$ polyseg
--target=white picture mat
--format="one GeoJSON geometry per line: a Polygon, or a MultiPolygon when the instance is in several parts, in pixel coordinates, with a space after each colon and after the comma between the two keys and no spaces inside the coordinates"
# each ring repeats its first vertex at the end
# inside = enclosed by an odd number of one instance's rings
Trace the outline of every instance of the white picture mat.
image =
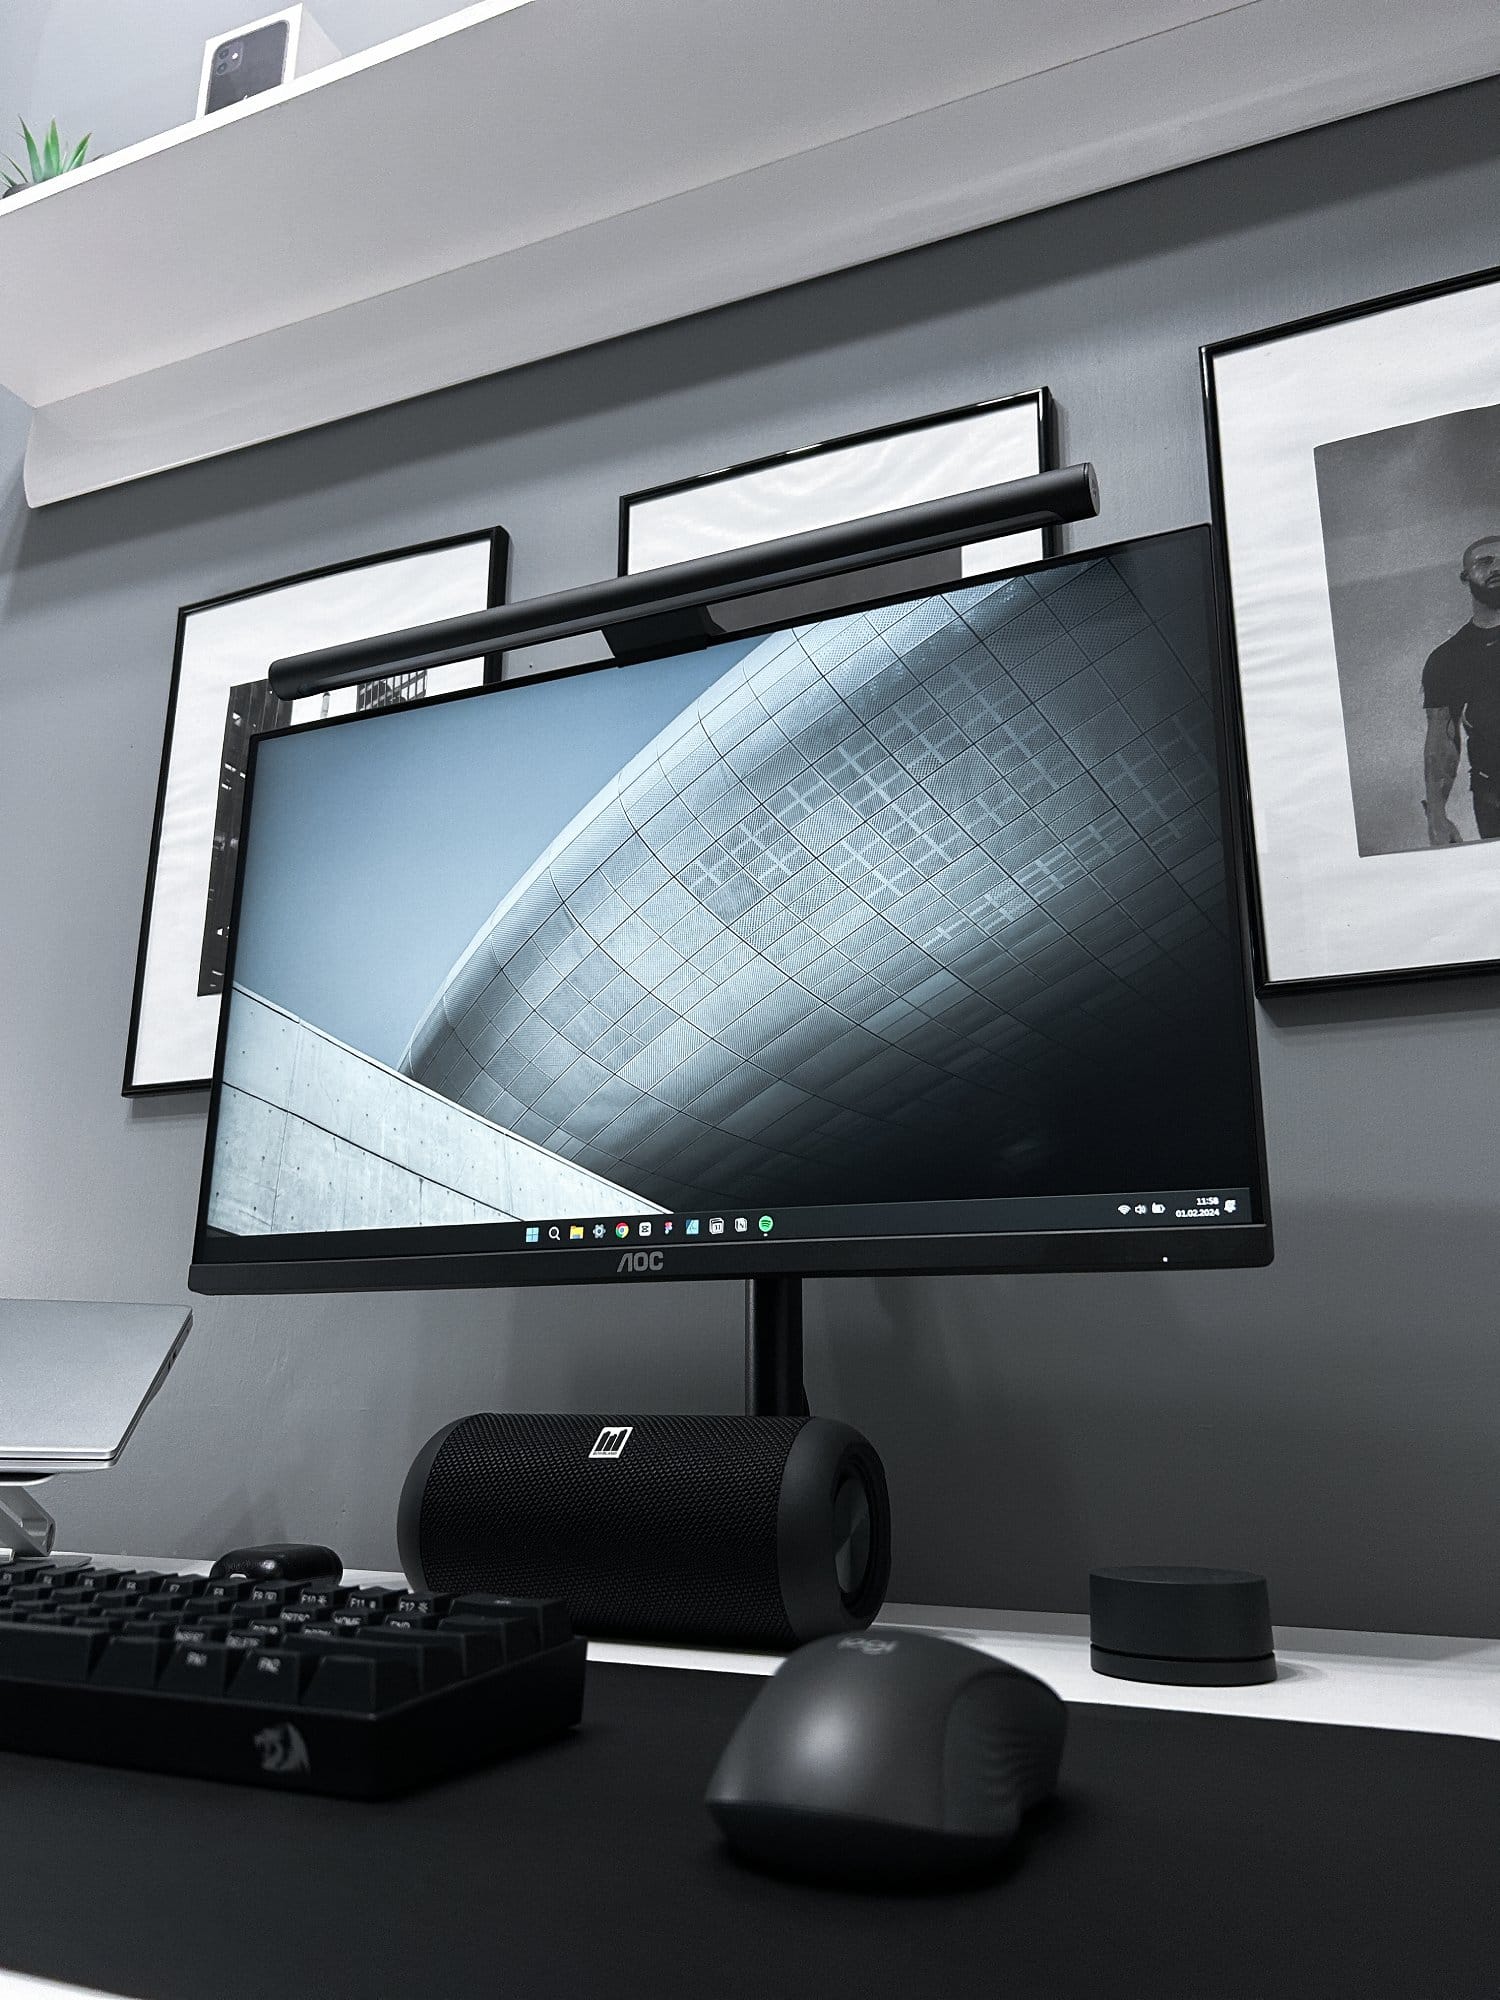
{"type": "MultiPolygon", "coordinates": [[[[366,564],[187,613],[184,625],[168,772],[153,879],[130,1084],[138,1089],[210,1076],[222,997],[197,993],[229,689],[265,678],[274,659],[486,608],[489,599],[492,540],[487,534],[460,544],[366,564]]],[[[475,660],[428,674],[429,695],[482,681],[484,662],[475,660]]],[[[322,697],[295,702],[293,722],[309,721],[325,712],[322,697]]],[[[357,691],[349,687],[329,697],[326,713],[353,712],[357,691]]]]}
{"type": "MultiPolygon", "coordinates": [[[[1358,854],[1313,453],[1318,445],[1500,400],[1500,286],[1487,284],[1212,357],[1226,528],[1268,979],[1277,982],[1466,963],[1500,958],[1500,844],[1366,856],[1358,854]]],[[[1422,659],[1413,659],[1412,700],[1418,705],[1422,659]]]]}
{"type": "MultiPolygon", "coordinates": [[[[629,502],[626,561],[628,575],[1031,475],[1041,471],[1039,394],[894,434],[796,453],[772,464],[629,502]]],[[[963,575],[1042,560],[1042,532],[1028,531],[971,545],[963,550],[963,575]]]]}

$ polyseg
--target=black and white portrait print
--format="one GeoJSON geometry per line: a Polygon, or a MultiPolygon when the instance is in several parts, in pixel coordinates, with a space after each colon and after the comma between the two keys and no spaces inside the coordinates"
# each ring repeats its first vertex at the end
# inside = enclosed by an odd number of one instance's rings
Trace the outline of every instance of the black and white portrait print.
{"type": "Polygon", "coordinates": [[[1490,404],[1324,443],[1314,451],[1328,590],[1358,851],[1365,857],[1500,839],[1500,405],[1490,404]]]}

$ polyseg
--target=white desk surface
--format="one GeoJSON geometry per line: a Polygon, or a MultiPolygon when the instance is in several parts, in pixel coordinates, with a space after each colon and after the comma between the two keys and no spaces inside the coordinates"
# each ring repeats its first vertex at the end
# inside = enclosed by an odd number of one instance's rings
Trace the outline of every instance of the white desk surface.
{"type": "MultiPolygon", "coordinates": [[[[1086,1615],[1005,1612],[890,1604],[876,1623],[884,1627],[916,1627],[961,1639],[1036,1674],[1067,1700],[1447,1734],[1500,1741],[1500,1640],[1276,1627],[1278,1678],[1274,1683],[1248,1688],[1180,1688],[1118,1681],[1092,1672],[1090,1663],[1086,1615]]],[[[778,1655],[594,1641],[588,1646],[591,1661],[767,1675],[781,1663],[778,1655]]],[[[0,2000],[44,2000],[44,1996],[101,2000],[96,1990],[61,1985],[0,1969],[0,2000]]],[[[202,1572],[209,1564],[177,1558],[108,1558],[144,1568],[202,1572]]],[[[397,1573],[350,1569],[346,1581],[390,1585],[406,1581],[397,1573]]]]}
{"type": "MultiPolygon", "coordinates": [[[[890,1604],[876,1621],[879,1627],[917,1627],[961,1639],[1037,1675],[1066,1700],[1500,1739],[1500,1641],[1285,1627],[1275,1628],[1278,1677],[1274,1683],[1244,1688],[1191,1688],[1120,1681],[1092,1671],[1086,1615],[1000,1612],[890,1604]]],[[[591,1642],[589,1659],[767,1674],[780,1663],[776,1656],[591,1642]]]]}
{"type": "MultiPolygon", "coordinates": [[[[917,1605],[887,1605],[876,1624],[921,1628],[964,1640],[1038,1675],[1066,1700],[1459,1735],[1500,1741],[1500,1639],[1373,1633],[1276,1626],[1278,1677],[1274,1683],[1244,1688],[1184,1688],[1119,1681],[1091,1670],[1086,1615],[998,1611],[917,1605]]],[[[781,1655],[593,1641],[588,1658],[604,1662],[769,1675],[780,1663],[781,1655]]],[[[206,1571],[207,1562],[136,1556],[108,1559],[146,1568],[206,1571]]],[[[349,1569],[346,1581],[404,1586],[401,1573],[349,1569]]]]}

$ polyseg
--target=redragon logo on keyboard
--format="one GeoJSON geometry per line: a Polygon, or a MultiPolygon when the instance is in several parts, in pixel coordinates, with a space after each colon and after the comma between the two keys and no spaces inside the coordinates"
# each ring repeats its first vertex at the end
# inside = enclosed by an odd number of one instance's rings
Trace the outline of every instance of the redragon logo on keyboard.
{"type": "Polygon", "coordinates": [[[259,1756],[262,1771],[274,1775],[289,1775],[310,1773],[310,1759],[306,1744],[300,1732],[291,1724],[268,1727],[254,1735],[253,1742],[259,1756]]]}

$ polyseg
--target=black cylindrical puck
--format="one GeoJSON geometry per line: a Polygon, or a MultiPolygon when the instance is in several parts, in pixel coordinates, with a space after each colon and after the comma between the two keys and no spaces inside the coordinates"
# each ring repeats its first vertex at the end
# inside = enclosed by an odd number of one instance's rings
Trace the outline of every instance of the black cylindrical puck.
{"type": "Polygon", "coordinates": [[[1273,1682],[1276,1671],[1267,1587],[1264,1576],[1239,1570],[1178,1566],[1136,1566],[1092,1571],[1090,1578],[1091,1663],[1095,1671],[1117,1678],[1174,1685],[1229,1686],[1273,1682]]]}

